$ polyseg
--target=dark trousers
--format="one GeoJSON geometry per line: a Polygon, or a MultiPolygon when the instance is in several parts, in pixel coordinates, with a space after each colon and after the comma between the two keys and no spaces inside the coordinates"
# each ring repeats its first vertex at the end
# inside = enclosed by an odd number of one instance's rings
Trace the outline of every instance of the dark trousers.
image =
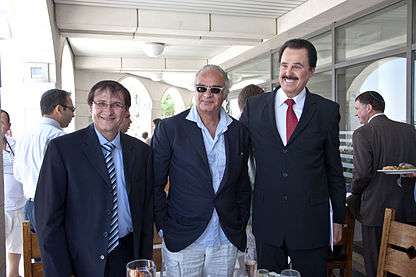
{"type": "Polygon", "coordinates": [[[377,273],[378,259],[379,251],[381,242],[382,230],[382,226],[368,226],[362,225],[362,230],[363,252],[364,260],[365,264],[366,274],[367,277],[376,277],[377,273]]]}
{"type": "Polygon", "coordinates": [[[30,221],[30,225],[31,229],[32,232],[36,233],[36,224],[34,208],[34,203],[32,199],[28,199],[26,202],[24,209],[24,211],[25,219],[30,221]]]}
{"type": "Polygon", "coordinates": [[[133,235],[131,232],[130,234],[120,239],[119,240],[119,244],[114,250],[109,253],[107,257],[104,277],[126,277],[126,264],[134,259],[133,239],[133,235]]]}
{"type": "Polygon", "coordinates": [[[278,273],[285,269],[289,268],[288,262],[288,256],[291,258],[292,268],[298,270],[301,274],[302,277],[321,277],[326,276],[326,267],[328,252],[328,246],[312,249],[291,249],[284,245],[280,247],[264,243],[256,239],[257,256],[258,262],[258,268],[266,269],[278,273]]]}

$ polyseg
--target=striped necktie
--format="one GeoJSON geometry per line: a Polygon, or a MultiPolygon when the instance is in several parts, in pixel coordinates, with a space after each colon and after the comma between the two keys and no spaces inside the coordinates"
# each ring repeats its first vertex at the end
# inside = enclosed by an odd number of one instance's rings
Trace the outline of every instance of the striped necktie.
{"type": "Polygon", "coordinates": [[[112,155],[112,151],[115,149],[115,145],[110,142],[103,144],[102,146],[105,150],[104,158],[108,174],[110,179],[111,185],[111,190],[113,197],[113,203],[111,215],[110,232],[109,232],[107,249],[108,253],[115,249],[119,243],[119,237],[118,232],[119,234],[118,223],[118,202],[117,191],[116,176],[116,172],[114,164],[112,155]]]}

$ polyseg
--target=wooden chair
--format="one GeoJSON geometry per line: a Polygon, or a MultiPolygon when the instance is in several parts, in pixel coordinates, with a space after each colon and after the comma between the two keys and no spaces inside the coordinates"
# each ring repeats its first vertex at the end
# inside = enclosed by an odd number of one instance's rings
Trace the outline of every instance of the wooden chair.
{"type": "Polygon", "coordinates": [[[157,270],[157,271],[161,271],[162,267],[162,240],[158,234],[155,227],[154,228],[153,247],[153,258],[152,258],[155,263],[157,270]]]}
{"type": "Polygon", "coordinates": [[[23,221],[23,253],[24,273],[24,277],[43,277],[43,266],[41,262],[39,262],[41,259],[41,254],[38,240],[37,235],[30,230],[30,221],[23,221]]]}
{"type": "Polygon", "coordinates": [[[385,212],[382,236],[379,256],[378,265],[377,277],[386,277],[388,272],[404,277],[416,277],[416,227],[411,225],[406,224],[395,221],[395,210],[387,208],[385,212]]]}
{"type": "Polygon", "coordinates": [[[338,246],[336,247],[341,248],[339,252],[335,255],[329,255],[327,263],[327,277],[335,276],[333,270],[338,269],[340,270],[340,276],[345,277],[352,277],[352,245],[353,241],[355,224],[355,220],[352,215],[352,214],[347,206],[346,212],[346,216],[345,223],[343,226],[342,235],[342,239],[338,246]]]}

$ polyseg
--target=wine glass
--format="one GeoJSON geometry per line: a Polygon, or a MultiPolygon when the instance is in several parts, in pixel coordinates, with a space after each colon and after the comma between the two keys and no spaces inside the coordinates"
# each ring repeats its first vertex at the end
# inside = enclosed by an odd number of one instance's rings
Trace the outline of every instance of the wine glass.
{"type": "Polygon", "coordinates": [[[282,277],[301,277],[301,275],[299,271],[292,269],[286,269],[282,271],[280,275],[282,277]]]}
{"type": "Polygon", "coordinates": [[[156,268],[155,263],[151,260],[143,259],[139,259],[141,260],[135,260],[128,263],[126,267],[127,275],[127,277],[156,277],[156,268]]]}
{"type": "Polygon", "coordinates": [[[257,269],[255,272],[255,276],[258,277],[268,277],[269,275],[269,271],[265,269],[257,269]]]}

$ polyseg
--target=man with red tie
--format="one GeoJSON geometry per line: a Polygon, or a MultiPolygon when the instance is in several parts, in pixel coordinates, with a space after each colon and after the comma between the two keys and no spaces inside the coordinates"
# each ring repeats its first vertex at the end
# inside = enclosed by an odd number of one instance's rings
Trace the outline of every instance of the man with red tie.
{"type": "Polygon", "coordinates": [[[334,243],[340,241],[345,211],[345,184],[339,150],[339,104],[312,93],[306,87],[307,82],[313,75],[317,59],[316,49],[310,42],[302,39],[292,39],[283,44],[279,53],[280,70],[279,75],[280,86],[272,92],[249,98],[240,120],[249,130],[256,166],[253,212],[253,232],[256,238],[258,261],[258,268],[264,268],[278,272],[288,267],[288,255],[291,259],[293,268],[301,272],[302,277],[319,277],[326,276],[326,262],[331,230],[333,230],[334,243]],[[333,225],[331,229],[329,214],[331,201],[333,211],[333,225]]]}

